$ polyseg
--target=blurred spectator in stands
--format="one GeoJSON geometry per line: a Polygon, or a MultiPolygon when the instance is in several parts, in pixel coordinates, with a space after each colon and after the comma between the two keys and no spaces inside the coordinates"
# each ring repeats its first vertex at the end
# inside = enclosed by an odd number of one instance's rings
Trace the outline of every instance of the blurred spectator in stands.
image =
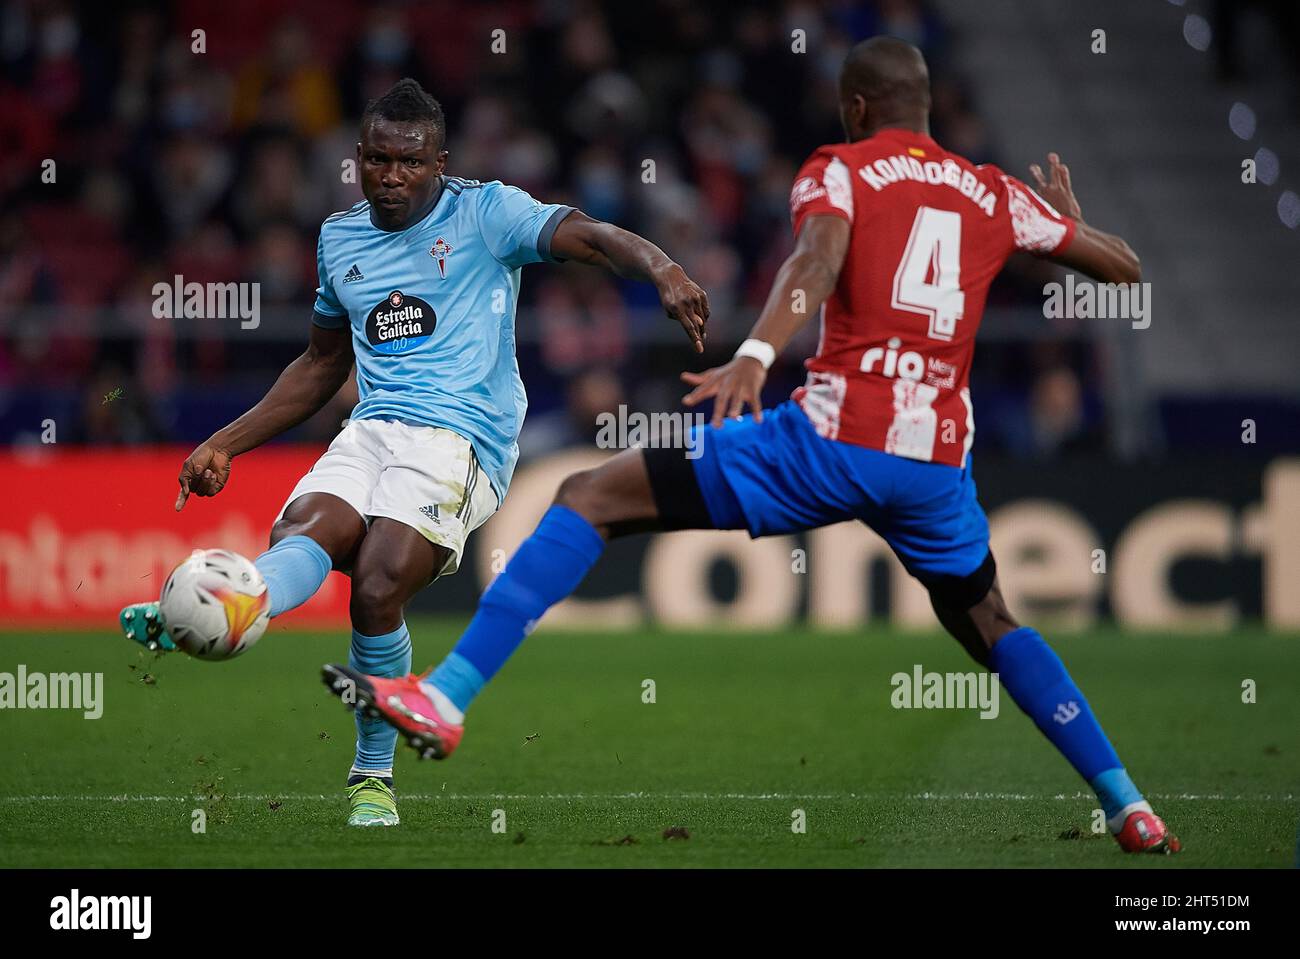
{"type": "MultiPolygon", "coordinates": [[[[711,312],[708,334],[716,340],[741,334],[734,312],[743,265],[735,249],[718,238],[713,218],[698,189],[683,183],[660,183],[646,190],[645,212],[652,217],[646,235],[671,253],[672,257],[709,293],[711,312]]],[[[642,305],[658,308],[659,303],[653,289],[647,287],[640,293],[642,305]]],[[[661,310],[645,315],[644,322],[660,325],[665,322],[661,310]]]]}
{"type": "Polygon", "coordinates": [[[41,172],[42,161],[53,156],[56,128],[53,117],[31,98],[6,84],[0,83],[0,102],[4,102],[4,109],[0,111],[0,179],[0,192],[9,192],[29,183],[36,183],[41,172]]]}
{"type": "Polygon", "coordinates": [[[184,380],[178,368],[178,325],[186,321],[171,318],[156,308],[155,284],[164,283],[170,288],[175,271],[181,270],[183,276],[199,278],[213,275],[202,264],[233,253],[221,224],[210,224],[200,231],[191,262],[177,257],[169,267],[154,260],[142,260],[120,288],[117,299],[117,310],[124,328],[133,332],[136,344],[134,360],[135,369],[144,371],[139,388],[153,400],[167,395],[184,380]]]}
{"type": "Polygon", "coordinates": [[[254,149],[244,170],[238,178],[233,194],[232,210],[235,221],[245,237],[257,234],[264,225],[273,222],[286,222],[295,225],[300,232],[314,231],[328,211],[322,209],[318,192],[307,176],[297,143],[285,137],[276,137],[261,143],[254,149]]]}
{"type": "Polygon", "coordinates": [[[533,335],[540,341],[543,361],[550,371],[565,375],[595,363],[616,364],[627,355],[629,322],[625,305],[615,281],[606,273],[577,264],[552,271],[551,275],[537,278],[536,311],[533,315],[539,326],[537,330],[523,331],[524,335],[533,335]]]}
{"type": "Polygon", "coordinates": [[[691,180],[699,188],[703,214],[706,209],[713,223],[725,236],[733,233],[741,218],[748,179],[762,172],[770,149],[771,131],[766,118],[757,110],[739,98],[731,87],[738,79],[739,63],[730,54],[716,54],[709,61],[708,80],[689,101],[681,118],[683,139],[687,142],[691,164],[691,180]]]}
{"type": "Polygon", "coordinates": [[[790,219],[789,197],[796,170],[796,165],[787,158],[772,156],[749,191],[743,223],[732,246],[750,266],[742,294],[745,307],[755,313],[763,307],[780,266],[795,246],[790,219]]]}
{"type": "Polygon", "coordinates": [[[150,120],[151,86],[155,82],[158,65],[158,50],[163,41],[164,31],[160,12],[141,7],[122,12],[120,40],[116,61],[113,66],[115,84],[111,90],[105,92],[109,115],[125,129],[131,130],[144,125],[150,120]]]}
{"type": "Polygon", "coordinates": [[[1094,452],[1101,448],[1102,438],[1094,427],[1087,422],[1081,384],[1076,372],[1066,366],[1057,366],[1043,372],[1038,376],[1031,389],[1029,411],[1032,446],[1033,454],[1041,458],[1051,458],[1061,454],[1089,451],[1094,452]]]}
{"type": "Polygon", "coordinates": [[[486,181],[499,180],[533,193],[544,193],[557,171],[557,156],[552,142],[536,130],[519,123],[514,104],[503,97],[481,96],[469,101],[461,122],[449,129],[450,157],[448,173],[486,181]]]}
{"type": "Polygon", "coordinates": [[[577,137],[575,142],[601,145],[614,149],[626,148],[643,131],[647,112],[647,105],[642,91],[624,72],[612,70],[606,70],[595,75],[576,90],[566,105],[566,117],[568,128],[577,137]]]}
{"type": "MultiPolygon", "coordinates": [[[[53,0],[46,3],[28,5],[36,12],[35,23],[28,22],[32,44],[23,50],[25,62],[22,67],[36,106],[57,121],[74,112],[82,92],[82,70],[78,58],[79,46],[82,40],[81,29],[74,7],[68,3],[53,0]]],[[[14,10],[14,16],[23,17],[21,10],[14,10]]]]}
{"type": "Polygon", "coordinates": [[[172,282],[175,275],[181,275],[185,282],[214,283],[229,282],[238,278],[243,254],[230,229],[221,219],[212,218],[194,229],[184,246],[175,249],[163,274],[155,277],[155,281],[172,282]]]}
{"type": "Polygon", "coordinates": [[[254,239],[245,278],[259,284],[259,297],[262,308],[295,307],[307,314],[314,299],[315,281],[315,251],[308,248],[300,234],[291,224],[283,222],[266,226],[254,239]]]}
{"type": "Polygon", "coordinates": [[[993,162],[994,158],[985,123],[972,107],[965,87],[952,78],[940,75],[932,81],[932,133],[935,139],[947,149],[962,155],[977,164],[993,162]]]}
{"type": "Polygon", "coordinates": [[[148,181],[153,193],[150,202],[161,216],[167,235],[155,238],[155,242],[186,239],[197,226],[209,218],[217,209],[231,183],[233,168],[228,152],[218,144],[187,135],[181,135],[172,139],[162,147],[161,156],[148,181]]]}
{"type": "Polygon", "coordinates": [[[206,140],[216,140],[228,132],[231,120],[232,83],[228,76],[219,71],[207,58],[195,56],[185,41],[174,36],[162,44],[159,71],[161,76],[157,118],[166,132],[189,133],[206,140]]]}
{"type": "Polygon", "coordinates": [[[286,19],[273,29],[265,54],[239,72],[235,92],[233,121],[236,131],[255,127],[289,131],[306,138],[312,138],[325,132],[339,122],[338,96],[331,74],[313,55],[311,36],[298,20],[286,19]]]}
{"type": "Polygon", "coordinates": [[[574,171],[574,204],[585,213],[594,218],[616,223],[625,222],[627,218],[627,176],[625,166],[616,152],[607,147],[596,146],[588,149],[579,156],[574,171]]]}
{"type": "Polygon", "coordinates": [[[0,212],[0,310],[13,314],[20,306],[49,304],[57,301],[58,289],[56,278],[40,246],[33,242],[20,214],[10,210],[0,212]]]}
{"type": "MultiPolygon", "coordinates": [[[[943,73],[945,33],[932,5],[916,0],[791,0],[712,7],[686,0],[625,4],[513,0],[480,8],[463,4],[450,18],[442,4],[332,0],[310,11],[292,1],[75,7],[67,0],[30,0],[5,6],[0,29],[0,310],[23,319],[0,329],[0,372],[6,383],[61,384],[69,408],[99,363],[110,379],[133,367],[141,375],[131,394],[156,397],[160,417],[176,416],[178,435],[202,420],[177,414],[174,391],[220,389],[234,406],[271,379],[301,341],[242,336],[237,320],[173,320],[152,316],[155,283],[256,281],[262,309],[307,318],[315,285],[314,252],[321,218],[361,199],[352,163],[363,105],[404,75],[416,76],[443,104],[449,118],[450,174],[516,184],[548,202],[564,202],[648,236],[681,263],[711,294],[710,350],[725,353],[744,335],[792,244],[787,197],[796,168],[817,145],[842,140],[837,113],[839,68],[852,42],[879,32],[903,36],[922,47],[933,65],[935,137],[976,160],[998,160],[965,78],[943,73]],[[206,55],[194,55],[187,24],[198,13],[212,13],[206,55]],[[36,321],[47,303],[66,308],[56,330],[36,321]],[[41,161],[58,159],[58,183],[41,184],[41,161]],[[482,41],[496,26],[507,30],[504,52],[482,41]],[[798,29],[806,52],[791,50],[798,29]]],[[[663,316],[654,288],[577,266],[529,270],[520,297],[521,366],[542,372],[532,390],[535,408],[591,408],[613,374],[580,375],[571,391],[557,385],[581,370],[617,368],[636,352],[635,397],[642,408],[677,408],[677,372],[691,356],[680,330],[663,316]]],[[[1068,385],[1045,383],[1035,401],[1023,390],[1026,370],[995,364],[980,384],[1007,398],[1015,450],[1070,445],[1068,385]]],[[[990,292],[992,306],[1040,309],[1045,266],[1022,257],[990,292]]],[[[102,436],[146,435],[150,418],[121,407],[126,414],[89,408],[85,418],[102,436]]],[[[336,432],[344,397],[302,431],[324,440],[336,432]]],[[[816,348],[815,320],[790,344],[790,356],[816,348]]],[[[792,358],[774,368],[772,384],[801,375],[792,358]]],[[[204,401],[185,409],[221,413],[204,401]]]]}
{"type": "Polygon", "coordinates": [[[366,12],[366,21],[359,39],[345,57],[338,72],[343,109],[349,117],[359,118],[368,102],[381,96],[396,82],[406,76],[417,76],[422,73],[413,42],[413,36],[404,5],[393,3],[371,5],[366,12]]]}

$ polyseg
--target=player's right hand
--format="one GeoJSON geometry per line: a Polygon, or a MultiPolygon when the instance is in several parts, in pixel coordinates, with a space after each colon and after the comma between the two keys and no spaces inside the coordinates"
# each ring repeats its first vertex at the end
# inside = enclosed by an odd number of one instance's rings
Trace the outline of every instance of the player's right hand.
{"type": "Polygon", "coordinates": [[[209,442],[204,442],[197,447],[184,462],[178,480],[180,488],[175,504],[175,511],[181,511],[191,492],[199,496],[213,496],[220,492],[228,480],[232,458],[229,452],[213,445],[209,442]]]}
{"type": "Polygon", "coordinates": [[[752,356],[734,357],[728,364],[701,373],[683,372],[680,379],[695,388],[682,399],[685,406],[693,406],[711,397],[715,400],[710,425],[720,429],[725,417],[741,417],[747,402],[753,411],[755,422],[762,422],[761,390],[767,374],[761,363],[752,356]]]}
{"type": "Polygon", "coordinates": [[[707,293],[692,280],[679,265],[672,263],[654,279],[666,315],[680,323],[698,353],[703,353],[707,322],[710,312],[707,293]]]}

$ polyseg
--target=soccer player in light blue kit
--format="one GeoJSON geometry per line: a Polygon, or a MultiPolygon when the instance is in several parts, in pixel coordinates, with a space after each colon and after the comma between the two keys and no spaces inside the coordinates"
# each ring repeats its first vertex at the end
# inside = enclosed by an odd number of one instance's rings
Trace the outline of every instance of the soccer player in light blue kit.
{"type": "MultiPolygon", "coordinates": [[[[433,580],[456,572],[468,535],[496,511],[510,484],[527,402],[515,355],[514,321],[522,266],[543,261],[577,260],[655,284],[666,314],[680,323],[700,353],[709,310],[706,294],[661,249],[640,237],[566,207],[541,203],[515,187],[448,176],[445,121],[440,105],[414,81],[406,78],[366,107],[357,152],[365,201],[324,221],[318,246],[319,285],[308,349],[288,366],[260,403],[197,447],[181,467],[177,511],[191,493],[208,497],[220,492],[229,478],[232,459],[305,421],[338,393],[356,363],[360,401],[328,450],[291,493],[271,531],[271,548],[254,561],[268,585],[272,617],[299,606],[317,591],[332,568],[352,576],[350,669],[362,674],[399,678],[410,672],[412,643],[402,614],[406,603],[433,580]]],[[[398,824],[392,774],[396,730],[362,709],[357,713],[357,750],[348,780],[351,826],[398,824]]],[[[152,648],[174,649],[156,602],[124,608],[120,621],[129,638],[152,648]]]]}

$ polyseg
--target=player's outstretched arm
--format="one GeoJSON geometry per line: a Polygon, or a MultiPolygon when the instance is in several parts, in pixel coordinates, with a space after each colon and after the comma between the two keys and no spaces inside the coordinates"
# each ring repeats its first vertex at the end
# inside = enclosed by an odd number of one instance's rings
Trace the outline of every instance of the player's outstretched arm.
{"type": "Polygon", "coordinates": [[[1048,258],[1063,265],[1080,271],[1100,281],[1110,283],[1135,283],[1141,279],[1140,263],[1136,254],[1121,237],[1096,229],[1083,221],[1079,204],[1073,193],[1069,170],[1056,153],[1049,153],[1050,180],[1045,179],[1041,168],[1036,164],[1029,166],[1039,194],[1060,213],[1076,221],[1075,237],[1064,250],[1057,254],[1049,254],[1048,258]]]}
{"type": "Polygon", "coordinates": [[[800,230],[795,248],[779,270],[765,305],[742,351],[756,340],[760,343],[755,352],[767,344],[772,350],[764,360],[739,352],[728,364],[699,373],[684,372],[681,379],[695,388],[683,398],[684,405],[693,406],[709,398],[714,398],[712,425],[721,426],[724,417],[741,415],[747,402],[753,410],[757,421],[762,421],[761,391],[771,362],[835,289],[849,243],[850,223],[837,215],[810,215],[800,230]]]}
{"type": "Polygon", "coordinates": [[[654,244],[638,235],[608,223],[595,220],[577,210],[564,218],[552,237],[550,249],[554,257],[605,267],[620,276],[652,283],[657,289],[666,314],[681,324],[698,352],[702,352],[709,309],[707,293],[689,278],[683,269],[654,244]]]}
{"type": "Polygon", "coordinates": [[[233,457],[251,450],[304,421],[323,407],[338,391],[347,379],[353,363],[353,355],[350,328],[328,329],[313,324],[309,344],[304,353],[288,365],[261,401],[235,421],[215,433],[193,451],[183,464],[179,478],[180,489],[174,508],[181,511],[191,491],[200,496],[212,496],[219,492],[227,482],[233,457]]]}

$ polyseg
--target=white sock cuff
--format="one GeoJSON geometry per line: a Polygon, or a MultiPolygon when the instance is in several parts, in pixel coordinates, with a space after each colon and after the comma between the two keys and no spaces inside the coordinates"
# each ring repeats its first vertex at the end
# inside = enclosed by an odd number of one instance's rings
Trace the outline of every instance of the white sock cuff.
{"type": "Polygon", "coordinates": [[[1116,815],[1107,819],[1107,825],[1111,834],[1117,834],[1121,831],[1126,820],[1134,812],[1140,811],[1155,814],[1148,801],[1142,800],[1123,807],[1116,815]]]}
{"type": "Polygon", "coordinates": [[[380,778],[393,778],[393,770],[391,766],[384,769],[360,769],[354,765],[349,772],[349,778],[353,776],[358,776],[380,778]]]}
{"type": "Polygon", "coordinates": [[[464,714],[447,696],[430,681],[421,681],[421,686],[433,702],[442,718],[451,723],[458,725],[463,724],[464,714]]]}

